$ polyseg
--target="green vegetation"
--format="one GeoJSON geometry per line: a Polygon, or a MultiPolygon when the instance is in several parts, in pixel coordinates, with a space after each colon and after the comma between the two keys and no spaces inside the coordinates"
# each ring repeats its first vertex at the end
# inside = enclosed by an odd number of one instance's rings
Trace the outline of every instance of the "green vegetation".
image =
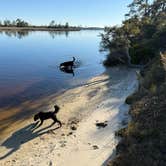
{"type": "Polygon", "coordinates": [[[27,27],[31,25],[27,24],[29,23],[25,21],[18,18],[18,19],[11,21],[7,19],[2,22],[1,20],[0,22],[0,26],[5,27],[27,27]]]}
{"type": "Polygon", "coordinates": [[[48,26],[50,28],[69,28],[70,27],[68,22],[65,23],[65,25],[57,24],[53,19],[48,26]]]}
{"type": "Polygon", "coordinates": [[[0,31],[20,31],[18,30],[24,31],[22,30],[31,31],[62,31],[72,31],[89,30],[103,30],[103,28],[97,27],[86,27],[78,26],[74,26],[70,25],[67,21],[65,24],[61,24],[55,23],[57,22],[53,20],[47,25],[37,25],[39,26],[29,24],[29,23],[23,20],[18,18],[18,19],[12,21],[7,19],[3,21],[0,20],[0,31]]]}
{"type": "Polygon", "coordinates": [[[103,51],[108,51],[107,59],[104,64],[107,65],[112,65],[120,63],[127,64],[130,66],[133,64],[145,64],[148,62],[158,54],[158,52],[166,49],[166,0],[154,0],[153,3],[150,3],[149,0],[134,0],[129,6],[129,13],[125,15],[126,19],[119,28],[118,26],[111,27],[105,27],[105,33],[100,36],[102,36],[101,49],[103,51]]]}
{"type": "Polygon", "coordinates": [[[57,24],[53,19],[49,24],[49,25],[36,26],[32,25],[27,22],[23,20],[18,18],[18,19],[12,21],[7,19],[3,21],[0,20],[0,28],[4,28],[5,30],[5,27],[9,28],[7,29],[16,27],[19,28],[43,28],[58,29],[65,29],[63,30],[67,29],[65,30],[70,29],[79,29],[82,27],[71,26],[70,27],[68,22],[67,22],[64,24],[57,24]]]}
{"type": "Polygon", "coordinates": [[[130,116],[131,114],[132,119],[127,128],[123,128],[115,134],[122,137],[122,141],[117,145],[117,154],[116,158],[112,161],[107,164],[110,166],[148,166],[146,165],[155,166],[162,166],[166,165],[166,114],[166,101],[165,103],[166,95],[166,54],[160,57],[156,57],[154,61],[150,65],[147,69],[143,71],[145,77],[140,77],[140,83],[139,90],[135,93],[127,98],[126,102],[132,104],[130,111],[130,116]]]}
{"type": "Polygon", "coordinates": [[[154,0],[153,2],[148,0],[134,0],[129,6],[129,13],[125,14],[126,19],[121,26],[107,27],[105,29],[105,33],[100,36],[102,36],[101,49],[103,51],[108,51],[107,60],[103,63],[106,65],[126,64],[131,67],[143,66],[143,67],[138,75],[139,83],[138,91],[126,99],[126,104],[131,104],[130,113],[132,119],[129,123],[127,127],[117,131],[116,135],[123,138],[117,146],[117,155],[114,160],[108,163],[109,166],[162,166],[166,165],[166,108],[166,65],[166,0],[154,0]]]}
{"type": "Polygon", "coordinates": [[[23,20],[18,18],[18,19],[12,21],[7,19],[3,21],[0,20],[0,31],[7,30],[11,31],[20,30],[27,30],[31,31],[35,30],[44,31],[71,31],[88,30],[103,30],[103,28],[97,27],[86,27],[78,26],[74,26],[70,25],[67,21],[65,24],[61,24],[55,23],[57,22],[53,20],[47,25],[37,25],[39,26],[29,24],[29,23],[23,20]]]}

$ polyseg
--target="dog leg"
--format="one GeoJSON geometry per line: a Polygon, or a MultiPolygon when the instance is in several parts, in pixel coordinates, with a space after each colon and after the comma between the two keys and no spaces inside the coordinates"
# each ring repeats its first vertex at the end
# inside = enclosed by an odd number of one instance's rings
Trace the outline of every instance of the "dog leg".
{"type": "Polygon", "coordinates": [[[39,127],[43,124],[43,120],[41,120],[41,123],[37,126],[39,127]]]}
{"type": "Polygon", "coordinates": [[[42,120],[38,126],[39,121],[37,121],[35,125],[32,129],[32,131],[33,131],[40,127],[43,123],[43,122],[42,120]]]}
{"type": "Polygon", "coordinates": [[[62,127],[62,125],[61,121],[57,120],[58,124],[59,122],[60,127],[62,127]]]}
{"type": "Polygon", "coordinates": [[[55,116],[51,118],[54,120],[54,121],[52,125],[56,123],[60,123],[59,124],[61,128],[62,124],[55,116]]]}

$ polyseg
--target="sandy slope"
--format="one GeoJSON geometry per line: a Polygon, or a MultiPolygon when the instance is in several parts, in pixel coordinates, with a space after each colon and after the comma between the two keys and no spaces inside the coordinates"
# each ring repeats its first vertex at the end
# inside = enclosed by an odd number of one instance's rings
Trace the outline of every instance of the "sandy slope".
{"type": "Polygon", "coordinates": [[[34,131],[32,130],[33,124],[32,120],[27,120],[25,126],[22,126],[10,135],[7,139],[2,142],[2,146],[0,148],[1,165],[16,165],[27,166],[32,165],[39,166],[37,165],[75,166],[101,166],[111,155],[113,156],[117,142],[119,141],[115,138],[114,133],[128,118],[128,106],[124,102],[125,98],[137,88],[137,81],[135,73],[135,70],[122,67],[116,67],[108,70],[103,74],[90,80],[85,84],[79,87],[67,91],[58,97],[50,96],[48,108],[49,109],[53,108],[53,103],[57,103],[61,108],[61,110],[58,114],[59,119],[64,123],[62,128],[56,130],[56,125],[49,128],[50,121],[45,122],[43,126],[34,131]],[[107,120],[107,127],[98,129],[96,126],[96,122],[103,122],[107,120]],[[71,130],[72,127],[77,130],[71,130]]]}

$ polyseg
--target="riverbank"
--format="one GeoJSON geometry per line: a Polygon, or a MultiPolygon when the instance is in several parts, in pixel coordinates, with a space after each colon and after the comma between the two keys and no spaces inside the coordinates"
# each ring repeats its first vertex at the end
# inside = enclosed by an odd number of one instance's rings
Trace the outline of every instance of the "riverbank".
{"type": "Polygon", "coordinates": [[[48,106],[43,109],[52,110],[55,103],[60,106],[61,109],[57,116],[61,120],[63,124],[62,128],[56,130],[56,126],[49,126],[51,121],[44,122],[43,126],[33,131],[32,128],[34,124],[32,118],[23,121],[16,125],[12,126],[12,130],[1,140],[0,155],[2,165],[63,165],[75,165],[84,166],[101,165],[105,163],[111,155],[113,157],[118,140],[113,133],[127,123],[128,119],[128,105],[124,104],[125,98],[137,88],[137,80],[135,70],[122,67],[115,67],[109,69],[101,75],[90,80],[85,84],[79,87],[69,90],[58,96],[52,95],[47,97],[47,99],[42,101],[48,106]],[[100,127],[96,125],[103,123],[107,125],[100,127]]]}
{"type": "Polygon", "coordinates": [[[130,114],[132,119],[130,123],[129,123],[127,127],[117,132],[117,135],[122,136],[122,141],[118,144],[117,149],[117,155],[115,159],[106,164],[110,166],[145,166],[149,165],[154,166],[162,166],[166,165],[166,149],[165,151],[166,143],[166,120],[165,122],[166,116],[166,101],[165,103],[166,95],[166,54],[161,56],[159,56],[153,60],[153,61],[146,70],[142,72],[143,77],[140,77],[139,90],[135,93],[127,98],[126,102],[131,104],[130,114]]]}
{"type": "Polygon", "coordinates": [[[104,28],[96,27],[84,27],[86,28],[82,27],[77,27],[61,28],[56,28],[41,26],[37,26],[21,27],[8,27],[2,26],[4,27],[0,27],[0,31],[73,31],[88,30],[104,30],[104,28]]]}
{"type": "Polygon", "coordinates": [[[55,28],[40,26],[31,26],[27,27],[0,27],[0,31],[79,31],[82,29],[78,27],[71,28],[73,27],[65,28],[55,28]]]}

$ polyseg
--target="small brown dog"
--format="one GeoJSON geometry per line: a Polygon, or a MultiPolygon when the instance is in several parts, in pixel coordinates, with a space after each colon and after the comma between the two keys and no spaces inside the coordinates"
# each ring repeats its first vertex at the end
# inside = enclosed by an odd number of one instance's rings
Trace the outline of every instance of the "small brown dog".
{"type": "Polygon", "coordinates": [[[34,116],[34,121],[38,120],[39,118],[41,122],[38,127],[39,127],[43,124],[44,120],[51,119],[54,121],[53,124],[58,123],[59,123],[59,124],[61,128],[62,124],[61,121],[58,120],[56,116],[56,115],[58,112],[60,108],[56,105],[53,107],[55,108],[54,112],[40,112],[35,115],[34,116]]]}

